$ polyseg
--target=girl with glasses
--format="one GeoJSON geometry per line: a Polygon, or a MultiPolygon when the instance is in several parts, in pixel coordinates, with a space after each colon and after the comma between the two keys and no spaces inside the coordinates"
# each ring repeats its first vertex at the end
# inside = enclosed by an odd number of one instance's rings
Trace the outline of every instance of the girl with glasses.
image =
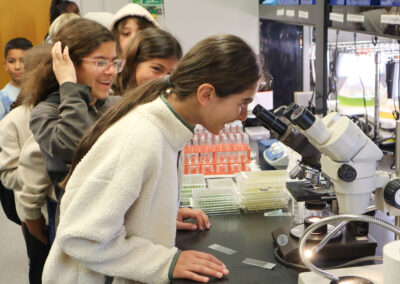
{"type": "Polygon", "coordinates": [[[195,124],[201,124],[212,133],[217,134],[223,129],[225,124],[238,119],[244,120],[247,115],[247,104],[251,102],[258,88],[262,70],[255,54],[243,40],[233,35],[217,35],[201,41],[186,54],[171,73],[164,78],[155,79],[127,91],[120,102],[107,111],[81,141],[75,153],[70,172],[64,183],[66,187],[61,207],[60,222],[56,238],[46,263],[43,275],[44,283],[165,283],[174,278],[186,278],[207,283],[210,276],[221,278],[229,272],[223,263],[210,254],[196,251],[180,251],[175,247],[176,223],[179,201],[177,162],[179,158],[178,153],[192,137],[195,124]]]}
{"type": "MultiPolygon", "coordinates": [[[[44,59],[30,72],[24,87],[29,90],[31,103],[34,107],[31,114],[30,127],[35,139],[39,145],[46,164],[46,168],[54,186],[64,178],[68,171],[75,148],[83,135],[105,111],[121,97],[109,96],[111,86],[117,74],[122,68],[123,62],[117,59],[116,43],[111,32],[103,26],[93,21],[82,18],[70,20],[67,25],[63,25],[54,36],[54,46],[44,59]]],[[[55,229],[54,221],[56,200],[49,200],[50,236],[50,243],[54,237],[55,229]]],[[[57,198],[59,198],[60,190],[56,185],[57,198]]]]}

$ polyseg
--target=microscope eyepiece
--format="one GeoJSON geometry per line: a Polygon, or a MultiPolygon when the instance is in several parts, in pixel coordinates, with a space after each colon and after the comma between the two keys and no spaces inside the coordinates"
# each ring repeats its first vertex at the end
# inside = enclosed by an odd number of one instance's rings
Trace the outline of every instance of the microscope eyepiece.
{"type": "Polygon", "coordinates": [[[274,113],[267,110],[260,105],[258,105],[260,104],[256,105],[252,112],[261,123],[266,127],[271,130],[275,131],[279,136],[283,135],[286,131],[288,126],[274,114],[274,113]]]}
{"type": "Polygon", "coordinates": [[[311,127],[314,123],[316,118],[315,117],[309,110],[303,107],[298,107],[298,108],[294,110],[293,114],[291,116],[291,121],[300,127],[301,129],[306,130],[311,127]]]}
{"type": "Polygon", "coordinates": [[[291,121],[291,116],[296,109],[300,107],[295,103],[290,103],[292,104],[289,104],[283,113],[284,116],[290,121],[291,121]]]}

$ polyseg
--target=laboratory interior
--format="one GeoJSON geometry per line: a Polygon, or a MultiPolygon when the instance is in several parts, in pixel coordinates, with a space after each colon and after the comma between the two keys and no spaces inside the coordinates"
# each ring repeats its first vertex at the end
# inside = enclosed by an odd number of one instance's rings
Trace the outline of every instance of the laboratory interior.
{"type": "MultiPolygon", "coordinates": [[[[154,15],[162,28],[170,32],[180,41],[184,54],[196,43],[209,35],[229,33],[243,38],[261,59],[265,75],[253,100],[249,105],[246,120],[228,123],[219,134],[213,134],[200,125],[196,125],[192,139],[183,148],[180,154],[182,164],[177,168],[183,171],[179,183],[180,207],[200,209],[208,216],[212,227],[202,230],[177,230],[175,246],[182,251],[195,250],[212,254],[225,264],[230,273],[221,278],[209,277],[211,283],[293,283],[304,284],[353,283],[400,284],[400,0],[135,0],[154,15]]],[[[13,252],[10,244],[14,240],[23,245],[21,231],[1,213],[0,256],[0,283],[27,283],[26,252],[13,252]],[[19,261],[23,277],[19,280],[8,273],[19,261]],[[20,255],[23,260],[11,261],[20,255]]],[[[82,15],[90,11],[115,12],[130,0],[81,0],[76,2],[80,7],[82,15]]],[[[187,279],[172,279],[172,284],[196,283],[187,279]]],[[[197,222],[191,217],[184,222],[197,222]]]]}

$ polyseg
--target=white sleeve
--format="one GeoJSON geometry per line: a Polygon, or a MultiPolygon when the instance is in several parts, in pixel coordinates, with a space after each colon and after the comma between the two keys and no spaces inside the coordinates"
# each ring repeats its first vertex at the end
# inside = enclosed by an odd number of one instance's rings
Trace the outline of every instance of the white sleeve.
{"type": "Polygon", "coordinates": [[[42,155],[38,144],[32,134],[25,143],[21,151],[19,159],[18,174],[19,182],[23,189],[15,194],[17,199],[23,207],[26,218],[33,220],[38,219],[42,216],[41,209],[46,202],[46,198],[54,189],[51,181],[47,173],[42,155]]]}
{"type": "MultiPolygon", "coordinates": [[[[97,152],[87,154],[75,170],[74,174],[68,184],[61,203],[61,217],[56,238],[57,245],[68,255],[78,261],[89,269],[109,276],[125,278],[147,283],[161,283],[168,282],[168,272],[173,258],[177,251],[176,247],[169,248],[154,243],[147,239],[135,235],[127,237],[125,225],[125,215],[139,197],[143,184],[148,183],[148,179],[154,169],[154,157],[149,155],[141,155],[137,153],[149,152],[149,146],[134,140],[129,142],[136,147],[124,152],[119,145],[112,145],[113,149],[102,149],[97,152]],[[95,166],[95,170],[88,170],[88,163],[83,163],[86,158],[92,159],[90,164],[95,166]],[[77,178],[82,174],[83,179],[77,178]],[[108,161],[107,157],[114,160],[108,161]],[[81,173],[86,171],[86,175],[81,173]]],[[[155,156],[160,155],[159,151],[152,151],[155,156]]]]}
{"type": "MultiPolygon", "coordinates": [[[[8,130],[3,127],[0,130],[0,177],[2,182],[5,187],[11,190],[20,190],[20,186],[18,182],[18,175],[17,171],[18,165],[18,161],[20,154],[21,149],[19,144],[18,137],[13,137],[7,133],[2,130],[8,130]]],[[[7,123],[6,127],[10,126],[7,123]]]]}

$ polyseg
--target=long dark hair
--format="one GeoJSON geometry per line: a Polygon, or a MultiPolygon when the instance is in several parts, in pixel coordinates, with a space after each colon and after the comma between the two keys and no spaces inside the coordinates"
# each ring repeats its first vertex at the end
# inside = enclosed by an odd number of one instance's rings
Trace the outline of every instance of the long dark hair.
{"type": "MultiPolygon", "coordinates": [[[[69,55],[75,66],[79,66],[81,59],[93,52],[104,42],[115,41],[110,31],[102,25],[94,21],[82,18],[78,18],[69,21],[67,25],[63,25],[54,36],[54,42],[60,41],[62,44],[62,51],[67,45],[69,49],[69,55]]],[[[49,94],[58,89],[58,83],[52,68],[52,60],[51,51],[43,56],[42,60],[35,68],[28,72],[27,80],[24,82],[25,86],[30,92],[30,103],[34,106],[46,99],[49,94]]]]}
{"type": "Polygon", "coordinates": [[[180,59],[182,56],[182,50],[180,44],[172,34],[163,30],[155,28],[147,28],[137,33],[131,40],[123,53],[123,57],[127,60],[124,68],[117,78],[113,90],[117,93],[121,94],[126,90],[137,86],[136,77],[136,69],[139,63],[144,62],[153,58],[173,58],[180,59]]]}
{"type": "MultiPolygon", "coordinates": [[[[15,102],[11,105],[10,109],[14,108],[25,103],[32,106],[30,98],[31,94],[30,84],[31,80],[31,72],[41,64],[48,58],[48,54],[51,53],[52,45],[47,43],[43,43],[32,48],[28,50],[24,57],[24,72],[22,76],[21,83],[21,90],[15,102]]],[[[44,82],[47,83],[52,84],[51,80],[50,82],[44,82]]],[[[54,81],[53,83],[55,88],[54,81]]]]}
{"type": "Polygon", "coordinates": [[[63,0],[52,0],[50,7],[50,24],[60,15],[64,13],[74,13],[78,15],[80,15],[80,11],[78,6],[75,2],[71,1],[63,0]]]}
{"type": "Polygon", "coordinates": [[[185,55],[176,68],[171,74],[169,80],[162,78],[151,80],[133,89],[129,89],[120,101],[106,112],[85,135],[78,146],[75,152],[71,168],[66,178],[60,185],[65,187],[76,166],[91,148],[100,136],[112,125],[137,106],[143,104],[153,101],[169,88],[181,99],[183,100],[189,96],[195,94],[199,86],[204,83],[208,83],[214,86],[216,94],[220,97],[225,97],[242,92],[250,88],[262,78],[262,68],[257,56],[249,46],[239,37],[232,35],[217,35],[206,38],[197,44],[185,55]]]}

